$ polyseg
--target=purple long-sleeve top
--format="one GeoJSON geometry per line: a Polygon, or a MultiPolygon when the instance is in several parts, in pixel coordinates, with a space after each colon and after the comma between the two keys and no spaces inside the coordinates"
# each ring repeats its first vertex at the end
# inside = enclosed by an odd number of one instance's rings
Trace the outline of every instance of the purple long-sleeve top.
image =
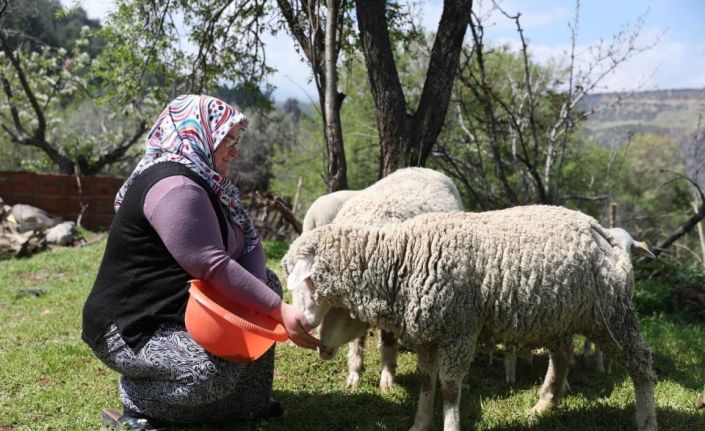
{"type": "Polygon", "coordinates": [[[228,221],[228,245],[224,247],[217,217],[206,190],[185,176],[171,176],[162,179],[152,186],[146,195],[143,207],[144,214],[178,264],[192,277],[203,280],[223,294],[232,301],[263,314],[270,314],[281,302],[279,296],[266,285],[265,255],[261,243],[246,255],[242,255],[244,244],[243,232],[237,223],[228,221]]]}

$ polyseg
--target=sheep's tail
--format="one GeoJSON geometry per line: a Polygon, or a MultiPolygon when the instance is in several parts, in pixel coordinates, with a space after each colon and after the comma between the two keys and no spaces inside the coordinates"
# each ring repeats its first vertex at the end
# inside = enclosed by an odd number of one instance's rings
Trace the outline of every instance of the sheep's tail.
{"type": "Polygon", "coordinates": [[[605,327],[610,337],[614,343],[618,350],[622,351],[623,349],[620,343],[619,343],[614,335],[606,318],[603,310],[599,300],[597,301],[596,302],[596,307],[599,312],[600,316],[605,327]]]}
{"type": "MultiPolygon", "coordinates": [[[[620,351],[624,350],[615,336],[604,310],[603,305],[607,305],[610,309],[615,306],[622,307],[626,305],[625,301],[631,301],[633,297],[633,279],[631,259],[628,252],[621,248],[611,233],[597,222],[593,220],[590,224],[590,232],[597,245],[603,253],[598,264],[598,270],[603,275],[598,283],[598,289],[601,290],[595,303],[595,319],[601,321],[614,344],[620,351]],[[610,285],[616,292],[609,293],[610,285]],[[602,304],[606,298],[610,303],[602,304]]],[[[611,310],[611,314],[619,313],[619,310],[611,310]]]]}

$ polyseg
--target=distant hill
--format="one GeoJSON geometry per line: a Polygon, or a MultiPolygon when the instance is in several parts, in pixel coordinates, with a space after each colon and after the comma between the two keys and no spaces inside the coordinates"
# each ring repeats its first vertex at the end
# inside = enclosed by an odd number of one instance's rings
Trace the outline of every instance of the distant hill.
{"type": "Polygon", "coordinates": [[[611,147],[625,142],[629,132],[649,132],[668,135],[680,140],[692,138],[698,123],[698,115],[704,116],[701,128],[705,127],[705,89],[681,89],[679,90],[662,90],[631,93],[605,93],[590,95],[584,98],[579,108],[587,112],[592,109],[598,110],[588,118],[586,126],[590,137],[607,146],[611,147]],[[623,100],[615,103],[619,98],[623,100]]]}

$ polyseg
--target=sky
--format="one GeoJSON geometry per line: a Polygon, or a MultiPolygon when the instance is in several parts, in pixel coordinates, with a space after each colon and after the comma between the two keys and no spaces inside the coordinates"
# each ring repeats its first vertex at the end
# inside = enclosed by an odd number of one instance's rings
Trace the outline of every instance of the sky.
{"type": "MultiPolygon", "coordinates": [[[[607,42],[622,29],[634,27],[640,16],[644,16],[644,23],[636,44],[643,47],[655,44],[653,48],[637,55],[601,80],[596,92],[693,88],[698,89],[705,88],[705,26],[702,21],[705,14],[705,0],[582,0],[579,9],[579,22],[576,43],[579,68],[584,67],[590,57],[589,47],[594,46],[602,40],[607,42]]],[[[565,61],[571,42],[569,24],[573,22],[576,10],[576,2],[572,0],[497,0],[497,4],[510,14],[521,13],[521,23],[533,57],[540,62],[565,61]]],[[[308,67],[295,52],[293,40],[282,32],[278,38],[266,37],[266,55],[278,71],[268,79],[276,89],[274,95],[276,101],[292,97],[302,100],[318,100],[308,67]]],[[[486,17],[485,39],[494,43],[507,43],[517,47],[519,42],[514,23],[497,13],[487,14],[493,5],[491,0],[474,1],[481,15],[486,17]]],[[[423,26],[430,31],[436,30],[442,9],[442,0],[416,0],[423,26]]],[[[61,0],[65,6],[79,5],[85,9],[89,17],[103,20],[110,11],[112,2],[108,0],[61,0]]]]}

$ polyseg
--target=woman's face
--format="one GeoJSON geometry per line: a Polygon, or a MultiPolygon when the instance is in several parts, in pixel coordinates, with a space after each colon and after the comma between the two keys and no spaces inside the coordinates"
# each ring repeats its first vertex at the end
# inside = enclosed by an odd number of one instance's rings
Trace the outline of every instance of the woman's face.
{"type": "Polygon", "coordinates": [[[239,124],[232,127],[228,134],[223,138],[214,152],[214,167],[215,171],[224,176],[228,174],[231,162],[239,156],[239,147],[242,124],[239,124]]]}

